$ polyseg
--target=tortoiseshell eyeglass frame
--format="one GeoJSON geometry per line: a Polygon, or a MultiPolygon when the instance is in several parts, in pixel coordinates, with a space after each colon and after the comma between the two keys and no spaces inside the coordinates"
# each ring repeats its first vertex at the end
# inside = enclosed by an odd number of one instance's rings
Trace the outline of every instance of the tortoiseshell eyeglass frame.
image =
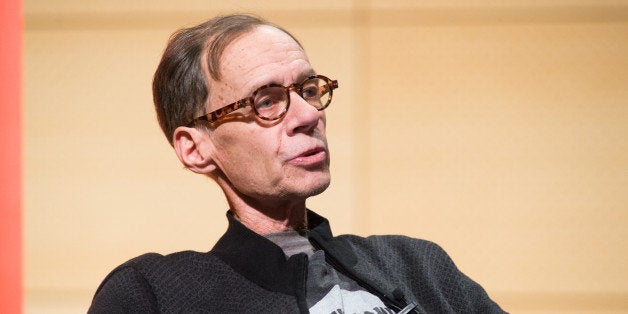
{"type": "Polygon", "coordinates": [[[288,86],[285,86],[273,83],[262,86],[253,92],[252,96],[242,99],[213,111],[207,114],[202,115],[193,119],[187,126],[192,127],[196,121],[203,120],[212,124],[218,121],[225,116],[239,109],[251,106],[256,116],[263,120],[270,121],[281,119],[288,111],[290,104],[290,91],[293,90],[301,97],[302,88],[305,83],[313,79],[320,79],[324,81],[325,85],[320,87],[325,87],[325,91],[321,94],[328,93],[329,95],[327,102],[320,107],[314,107],[319,111],[321,111],[328,107],[331,102],[334,89],[338,88],[338,80],[332,80],[322,75],[312,75],[309,76],[299,83],[295,83],[288,86]],[[286,97],[286,104],[284,109],[278,116],[270,118],[260,115],[254,105],[255,96],[261,91],[270,87],[280,87],[285,89],[286,97]]]}

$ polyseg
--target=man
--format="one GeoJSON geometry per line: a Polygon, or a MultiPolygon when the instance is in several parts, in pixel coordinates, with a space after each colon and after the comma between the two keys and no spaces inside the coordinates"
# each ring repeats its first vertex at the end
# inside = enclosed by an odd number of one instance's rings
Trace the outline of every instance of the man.
{"type": "Polygon", "coordinates": [[[330,183],[329,156],[325,133],[325,109],[330,103],[338,82],[315,72],[299,42],[285,30],[258,18],[245,15],[231,15],[217,17],[193,28],[181,30],[172,37],[155,74],[153,88],[155,106],[160,124],[181,162],[190,170],[211,177],[222,189],[229,203],[227,232],[209,253],[185,251],[164,256],[152,253],[135,258],[116,268],[99,286],[89,312],[172,312],[391,313],[502,312],[480,286],[458,271],[446,253],[433,243],[400,236],[383,236],[363,238],[351,235],[333,237],[327,220],[306,209],[306,199],[324,191],[330,183]]]}

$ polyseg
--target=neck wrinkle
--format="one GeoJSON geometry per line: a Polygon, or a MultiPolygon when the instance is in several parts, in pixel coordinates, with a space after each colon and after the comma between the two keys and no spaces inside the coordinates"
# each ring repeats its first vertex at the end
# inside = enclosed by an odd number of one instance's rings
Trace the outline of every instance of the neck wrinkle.
{"type": "Polygon", "coordinates": [[[249,197],[239,192],[225,179],[221,176],[216,176],[216,181],[223,191],[227,199],[231,211],[236,219],[248,228],[256,233],[261,235],[286,231],[293,230],[300,232],[307,230],[307,211],[305,205],[305,199],[278,201],[274,201],[270,200],[266,202],[249,197]]]}
{"type": "Polygon", "coordinates": [[[279,209],[274,211],[274,213],[269,213],[266,211],[261,211],[251,207],[243,207],[232,206],[230,210],[231,210],[235,218],[248,228],[258,234],[262,235],[271,233],[275,233],[293,230],[300,232],[303,230],[307,229],[307,222],[305,205],[296,208],[292,207],[285,209],[279,209]]]}

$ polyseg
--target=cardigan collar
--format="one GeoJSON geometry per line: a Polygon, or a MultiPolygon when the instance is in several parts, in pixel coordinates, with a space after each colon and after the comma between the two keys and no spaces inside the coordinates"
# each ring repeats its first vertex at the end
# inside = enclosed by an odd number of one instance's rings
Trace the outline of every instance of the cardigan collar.
{"type": "MultiPolygon", "coordinates": [[[[225,262],[237,272],[249,280],[266,289],[291,295],[295,295],[299,289],[304,288],[307,271],[307,256],[303,253],[294,255],[287,259],[281,248],[271,241],[249,229],[236,219],[231,212],[227,212],[229,226],[226,232],[219,240],[210,252],[225,262]]],[[[309,228],[308,237],[315,247],[325,250],[326,254],[330,254],[345,267],[352,267],[356,264],[357,260],[351,249],[345,244],[333,238],[328,220],[312,211],[307,210],[309,228]]]]}

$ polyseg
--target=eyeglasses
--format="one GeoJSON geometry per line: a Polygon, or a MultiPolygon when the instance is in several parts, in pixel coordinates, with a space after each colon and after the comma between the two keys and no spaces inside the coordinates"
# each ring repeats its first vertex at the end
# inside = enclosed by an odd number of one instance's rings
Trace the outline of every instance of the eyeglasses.
{"type": "Polygon", "coordinates": [[[288,110],[290,103],[290,91],[294,91],[308,103],[320,111],[328,107],[332,99],[333,90],[338,88],[338,81],[330,79],[321,75],[311,75],[301,82],[292,84],[286,87],[278,84],[268,84],[261,87],[254,91],[251,97],[248,97],[196,118],[187,126],[192,126],[196,120],[204,120],[210,123],[214,123],[233,111],[250,106],[258,117],[263,120],[270,121],[277,120],[283,117],[288,110]]]}

